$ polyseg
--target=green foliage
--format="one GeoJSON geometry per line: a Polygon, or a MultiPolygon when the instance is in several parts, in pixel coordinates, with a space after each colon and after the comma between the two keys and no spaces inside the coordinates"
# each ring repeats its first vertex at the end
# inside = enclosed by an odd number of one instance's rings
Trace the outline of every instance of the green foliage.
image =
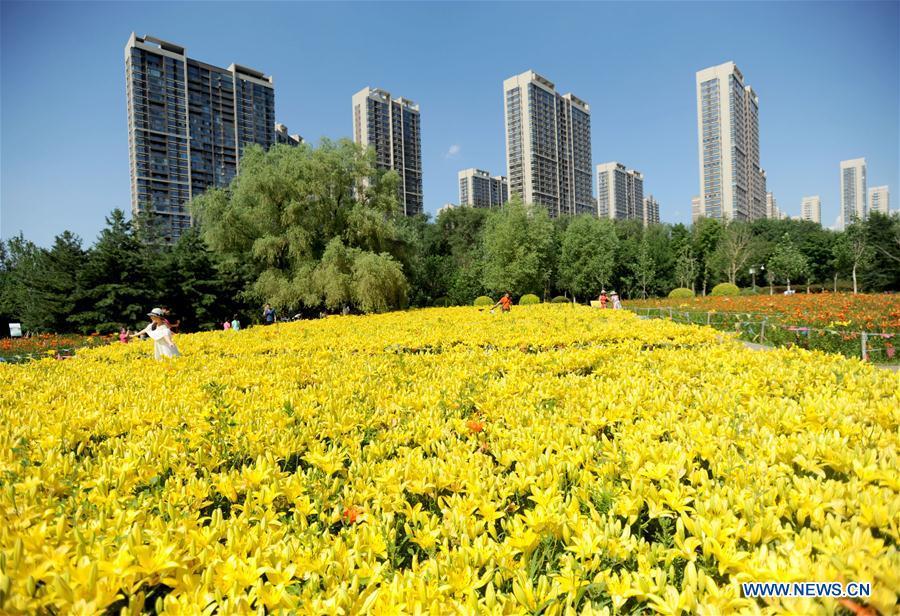
{"type": "Polygon", "coordinates": [[[551,303],[557,304],[566,303],[570,303],[571,300],[563,296],[557,296],[553,298],[552,297],[551,303]]]}
{"type": "Polygon", "coordinates": [[[448,307],[454,305],[449,298],[445,296],[441,297],[437,297],[432,303],[433,306],[438,307],[448,307]]]}
{"type": "Polygon", "coordinates": [[[387,253],[376,254],[369,252],[360,252],[354,261],[351,274],[352,294],[355,305],[365,313],[378,312],[383,312],[394,309],[406,308],[407,302],[408,284],[403,274],[402,267],[387,253]]]}
{"type": "Polygon", "coordinates": [[[487,296],[479,296],[474,300],[473,305],[477,307],[490,306],[494,305],[494,300],[487,296]]]}
{"type": "Polygon", "coordinates": [[[680,287],[671,290],[668,295],[669,298],[680,299],[693,298],[695,295],[694,291],[688,288],[680,287]]]}
{"type": "Polygon", "coordinates": [[[521,297],[519,301],[519,305],[532,305],[540,303],[540,299],[537,295],[531,294],[526,294],[521,297]]]}
{"type": "Polygon", "coordinates": [[[303,306],[336,308],[350,302],[365,312],[380,311],[406,304],[409,287],[402,269],[403,262],[411,269],[415,259],[416,230],[399,221],[397,197],[398,178],[395,172],[380,173],[373,164],[373,153],[344,139],[335,143],[324,139],[319,147],[272,147],[267,153],[257,146],[246,149],[241,161],[241,172],[226,190],[211,190],[194,201],[193,210],[201,226],[202,234],[211,247],[236,262],[249,263],[253,274],[248,293],[260,302],[265,301],[282,310],[303,306]]]}
{"type": "Polygon", "coordinates": [[[618,242],[612,222],[585,215],[572,218],[562,235],[561,249],[559,263],[559,285],[577,295],[594,295],[609,282],[613,273],[618,242]]]}
{"type": "Polygon", "coordinates": [[[749,288],[744,288],[740,289],[740,295],[745,296],[749,296],[756,295],[760,294],[760,291],[752,288],[753,287],[747,287],[749,288]]]}
{"type": "Polygon", "coordinates": [[[785,280],[790,288],[790,279],[799,280],[808,273],[808,262],[804,255],[796,248],[789,234],[785,233],[775,248],[767,264],[767,269],[776,281],[785,280]]]}
{"type": "Polygon", "coordinates": [[[738,296],[741,292],[740,288],[733,284],[727,282],[718,284],[712,289],[711,294],[713,296],[738,296]]]}
{"type": "Polygon", "coordinates": [[[554,228],[545,208],[538,206],[527,206],[515,199],[501,208],[490,212],[483,233],[483,283],[487,290],[500,293],[507,290],[514,294],[540,293],[549,286],[554,266],[554,228]]]}

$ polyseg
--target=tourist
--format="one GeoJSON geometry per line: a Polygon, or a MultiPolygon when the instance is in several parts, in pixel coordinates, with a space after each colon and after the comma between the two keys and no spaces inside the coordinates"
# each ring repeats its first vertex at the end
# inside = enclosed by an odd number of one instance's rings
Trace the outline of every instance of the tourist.
{"type": "Polygon", "coordinates": [[[121,343],[127,343],[129,338],[128,331],[124,327],[120,329],[119,335],[119,339],[121,343]]]}
{"type": "Polygon", "coordinates": [[[491,309],[491,313],[496,307],[500,306],[501,312],[505,313],[509,313],[511,309],[512,301],[508,292],[506,292],[491,309]]]}
{"type": "Polygon", "coordinates": [[[610,295],[610,300],[612,303],[612,307],[614,310],[618,310],[622,309],[622,305],[618,295],[615,291],[612,291],[610,295]]]}
{"type": "Polygon", "coordinates": [[[231,329],[231,322],[226,319],[223,323],[223,329],[226,330],[226,331],[231,329]]]}
{"type": "Polygon", "coordinates": [[[604,288],[599,296],[600,309],[606,309],[609,298],[604,288]]]}
{"type": "Polygon", "coordinates": [[[277,316],[275,310],[271,307],[269,303],[264,304],[263,316],[265,325],[271,325],[277,322],[277,316]]]}
{"type": "Polygon", "coordinates": [[[234,331],[238,331],[241,329],[241,325],[237,314],[234,314],[231,323],[231,329],[234,331]]]}
{"type": "Polygon", "coordinates": [[[154,358],[158,360],[164,357],[177,357],[181,355],[172,338],[172,332],[166,320],[164,311],[160,308],[154,308],[147,316],[151,319],[151,323],[139,332],[131,334],[130,337],[145,335],[154,340],[154,358]]]}

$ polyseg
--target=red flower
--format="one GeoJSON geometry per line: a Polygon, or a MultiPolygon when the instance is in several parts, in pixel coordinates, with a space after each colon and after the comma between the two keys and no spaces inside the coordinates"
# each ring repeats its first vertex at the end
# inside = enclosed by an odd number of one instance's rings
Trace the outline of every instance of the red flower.
{"type": "Polygon", "coordinates": [[[342,517],[347,524],[354,524],[360,516],[361,511],[355,507],[351,506],[344,509],[342,517]]]}
{"type": "Polygon", "coordinates": [[[485,426],[484,423],[476,420],[471,420],[467,422],[467,426],[471,432],[477,433],[482,432],[485,426]]]}

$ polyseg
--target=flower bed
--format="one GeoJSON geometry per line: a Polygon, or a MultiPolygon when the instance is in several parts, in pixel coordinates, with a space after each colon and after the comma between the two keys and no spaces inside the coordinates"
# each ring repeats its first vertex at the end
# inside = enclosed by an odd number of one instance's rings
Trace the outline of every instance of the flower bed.
{"type": "Polygon", "coordinates": [[[900,391],[897,375],[840,356],[794,350],[751,353],[713,329],[638,318],[630,313],[545,304],[496,315],[465,307],[283,324],[241,332],[216,332],[178,336],[183,358],[156,363],[149,342],[85,350],[70,362],[44,360],[0,369],[0,612],[246,613],[258,610],[319,614],[435,611],[439,613],[591,613],[780,611],[810,613],[837,610],[834,599],[752,599],[741,596],[741,581],[867,581],[873,584],[868,604],[886,614],[897,612],[900,487],[897,480],[900,391]]]}

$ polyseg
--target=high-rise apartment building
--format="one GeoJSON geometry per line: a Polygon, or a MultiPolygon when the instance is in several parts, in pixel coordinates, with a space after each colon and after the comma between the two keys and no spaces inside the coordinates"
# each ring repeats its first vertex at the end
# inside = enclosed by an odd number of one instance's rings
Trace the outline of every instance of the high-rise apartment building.
{"type": "Polygon", "coordinates": [[[150,36],[138,37],[132,33],[125,47],[127,106],[131,179],[132,212],[149,212],[161,224],[163,236],[173,241],[192,223],[187,203],[210,187],[225,187],[238,172],[240,156],[247,145],[258,144],[267,149],[275,141],[273,79],[258,71],[234,64],[225,69],[188,58],[183,47],[150,36]]]}
{"type": "Polygon", "coordinates": [[[821,202],[820,198],[817,194],[816,196],[806,196],[802,198],[801,205],[801,220],[806,220],[821,224],[821,202]]]}
{"type": "Polygon", "coordinates": [[[659,202],[651,195],[649,195],[643,199],[643,205],[642,209],[643,213],[643,222],[645,227],[651,224],[657,224],[660,222],[659,207],[659,202]]]}
{"type": "Polygon", "coordinates": [[[597,214],[600,218],[619,219],[643,219],[643,175],[638,171],[626,168],[623,164],[614,161],[597,165],[597,186],[598,190],[597,205],[598,210],[597,214]]]}
{"type": "Polygon", "coordinates": [[[284,124],[276,123],[275,126],[275,142],[279,144],[289,145],[295,147],[305,142],[299,134],[290,134],[288,128],[284,124]]]}
{"type": "Polygon", "coordinates": [[[889,189],[885,184],[884,186],[879,186],[868,188],[868,211],[873,212],[877,211],[886,214],[890,214],[889,189]]]}
{"type": "Polygon", "coordinates": [[[866,176],[866,158],[858,158],[840,162],[840,171],[841,223],[844,228],[855,220],[865,220],[868,214],[866,176]]]}
{"type": "Polygon", "coordinates": [[[552,82],[530,70],[505,80],[503,84],[507,155],[507,167],[510,193],[519,195],[525,202],[545,205],[551,216],[570,214],[595,213],[592,187],[591,162],[590,106],[572,94],[559,95],[552,82]]]}
{"type": "Polygon", "coordinates": [[[771,219],[780,219],[780,214],[779,209],[777,205],[777,202],[772,192],[766,192],[766,210],[765,217],[771,219]]]}
{"type": "Polygon", "coordinates": [[[401,209],[406,215],[415,215],[423,212],[421,140],[420,113],[419,106],[412,101],[404,98],[392,98],[390,93],[381,89],[366,87],[352,96],[353,119],[353,135],[355,143],[374,148],[376,167],[396,171],[399,176],[399,198],[401,209]]]}
{"type": "Polygon", "coordinates": [[[696,81],[701,211],[703,216],[729,220],[750,220],[765,217],[766,176],[760,165],[759,146],[759,99],[753,89],[743,84],[743,75],[732,61],[696,72],[696,81]]]}
{"type": "Polygon", "coordinates": [[[691,200],[691,217],[692,223],[694,223],[703,216],[703,212],[701,209],[701,201],[699,196],[694,196],[691,200]]]}
{"type": "Polygon", "coordinates": [[[458,175],[459,187],[459,204],[464,205],[489,208],[503,206],[509,199],[507,178],[501,176],[491,176],[489,172],[474,168],[459,171],[458,175]]]}

